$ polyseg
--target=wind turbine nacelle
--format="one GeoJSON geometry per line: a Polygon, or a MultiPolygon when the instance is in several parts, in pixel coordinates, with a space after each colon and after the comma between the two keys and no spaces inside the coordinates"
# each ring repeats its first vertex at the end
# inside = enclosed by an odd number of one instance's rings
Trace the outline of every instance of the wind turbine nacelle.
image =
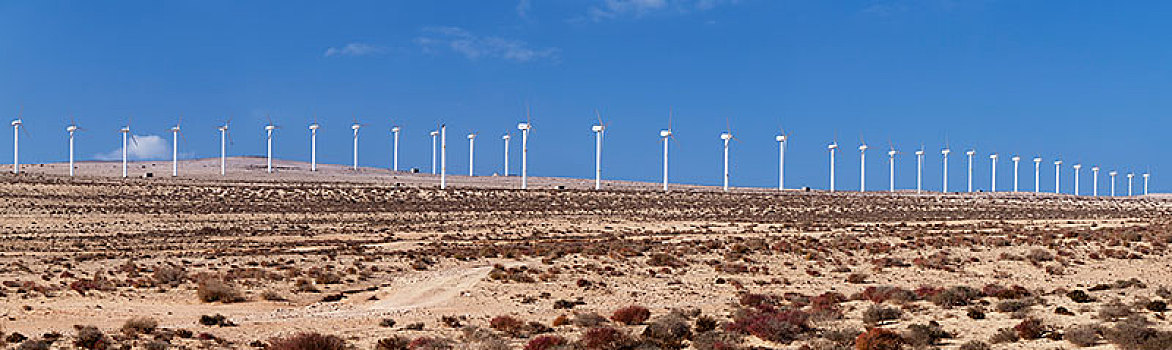
{"type": "Polygon", "coordinates": [[[177,126],[172,128],[169,130],[173,132],[179,132],[180,130],[181,129],[177,126]]]}
{"type": "Polygon", "coordinates": [[[921,150],[922,151],[917,151],[916,150],[915,155],[919,156],[923,156],[925,153],[925,152],[921,150]]]}
{"type": "Polygon", "coordinates": [[[523,131],[532,129],[531,128],[531,125],[527,123],[519,123],[517,127],[518,129],[523,131]]]}
{"type": "Polygon", "coordinates": [[[439,134],[439,132],[437,131],[433,131],[429,133],[429,135],[435,137],[433,136],[438,136],[439,134]]]}
{"type": "Polygon", "coordinates": [[[1081,164],[1077,164],[1072,167],[1077,170],[1078,170],[1082,168],[1082,165],[1081,164]]]}
{"type": "Polygon", "coordinates": [[[787,137],[783,135],[779,135],[775,137],[775,140],[778,142],[782,142],[786,141],[787,137]]]}
{"type": "Polygon", "coordinates": [[[18,126],[22,124],[22,121],[19,119],[15,120],[14,119],[11,123],[12,126],[18,126]]]}
{"type": "Polygon", "coordinates": [[[74,132],[78,130],[78,127],[76,126],[70,125],[72,126],[67,127],[67,131],[70,132],[74,132]]]}
{"type": "Polygon", "coordinates": [[[268,125],[264,127],[266,131],[271,131],[276,129],[276,126],[271,125],[268,125]]]}
{"type": "Polygon", "coordinates": [[[948,149],[945,149],[941,151],[941,154],[946,156],[950,154],[952,152],[948,149]]]}
{"type": "Polygon", "coordinates": [[[1035,158],[1032,160],[1036,163],[1040,163],[1042,162],[1042,158],[1035,158]]]}
{"type": "Polygon", "coordinates": [[[474,139],[475,139],[476,135],[474,134],[471,134],[467,135],[467,138],[471,140],[474,139]]]}
{"type": "Polygon", "coordinates": [[[1100,171],[1100,168],[1096,166],[1097,167],[1092,167],[1091,170],[1095,172],[1096,172],[1100,171]]]}
{"type": "Polygon", "coordinates": [[[1118,175],[1119,174],[1115,171],[1111,171],[1110,173],[1109,171],[1109,176],[1112,176],[1113,177],[1118,175]]]}
{"type": "Polygon", "coordinates": [[[836,144],[830,144],[829,146],[828,144],[828,149],[829,149],[833,150],[838,148],[838,145],[836,144]]]}
{"type": "Polygon", "coordinates": [[[886,153],[888,154],[888,155],[892,157],[894,157],[897,153],[896,151],[892,150],[886,153]]]}
{"type": "Polygon", "coordinates": [[[401,131],[400,127],[396,126],[391,129],[391,132],[397,133],[401,131]]]}
{"type": "Polygon", "coordinates": [[[598,133],[598,132],[602,132],[605,129],[604,126],[600,125],[593,125],[591,128],[592,131],[598,133]]]}
{"type": "Polygon", "coordinates": [[[727,133],[723,133],[719,135],[722,140],[728,140],[732,138],[732,135],[727,133]]]}
{"type": "Polygon", "coordinates": [[[672,135],[672,132],[669,130],[661,130],[659,133],[660,137],[668,137],[672,135]]]}
{"type": "Polygon", "coordinates": [[[130,131],[130,129],[128,128],[124,128],[120,129],[120,132],[123,133],[129,133],[130,131]]]}
{"type": "Polygon", "coordinates": [[[1021,160],[1021,157],[1018,157],[1016,156],[1011,158],[1012,161],[1017,162],[1021,160]]]}
{"type": "Polygon", "coordinates": [[[507,135],[503,135],[502,138],[504,140],[508,140],[512,137],[510,135],[506,134],[507,135]]]}
{"type": "Polygon", "coordinates": [[[971,150],[966,152],[966,155],[971,156],[975,155],[976,153],[975,151],[971,151],[971,150]]]}
{"type": "Polygon", "coordinates": [[[995,160],[999,158],[1000,157],[996,154],[993,154],[989,156],[990,159],[994,159],[995,160]]]}
{"type": "Polygon", "coordinates": [[[316,130],[320,128],[320,125],[316,124],[311,124],[310,126],[309,124],[309,129],[312,130],[316,130]]]}
{"type": "Polygon", "coordinates": [[[1056,161],[1055,160],[1054,165],[1059,165],[1063,164],[1063,162],[1059,160],[1060,161],[1056,161]]]}
{"type": "Polygon", "coordinates": [[[866,145],[861,145],[857,148],[861,151],[866,151],[869,147],[866,145]]]}
{"type": "Polygon", "coordinates": [[[355,130],[356,130],[360,129],[361,125],[357,124],[353,124],[355,125],[352,125],[352,129],[355,130]]]}

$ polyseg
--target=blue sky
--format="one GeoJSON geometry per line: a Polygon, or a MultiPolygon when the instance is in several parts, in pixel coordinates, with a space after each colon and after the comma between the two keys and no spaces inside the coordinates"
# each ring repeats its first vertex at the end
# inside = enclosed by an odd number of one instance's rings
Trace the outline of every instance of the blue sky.
{"type": "MultiPolygon", "coordinates": [[[[368,124],[361,136],[362,166],[388,166],[391,124],[403,125],[401,167],[430,168],[429,132],[440,121],[449,125],[450,172],[467,173],[467,132],[479,132],[476,171],[485,175],[501,169],[501,136],[523,119],[526,103],[533,109],[530,175],[586,178],[593,175],[593,110],[599,109],[609,124],[604,153],[605,177],[658,182],[660,171],[659,129],[666,127],[668,108],[675,109],[672,182],[718,185],[721,180],[721,140],[727,117],[738,140],[731,147],[733,185],[772,186],[776,183],[776,134],[780,125],[793,134],[787,160],[787,186],[827,187],[827,144],[836,137],[843,148],[838,165],[839,189],[858,189],[858,141],[861,134],[873,148],[868,154],[868,189],[883,189],[887,185],[886,151],[889,141],[905,153],[897,158],[897,186],[914,187],[914,148],[926,146],[925,187],[939,190],[940,150],[947,138],[954,150],[951,189],[964,188],[964,148],[977,148],[976,187],[989,188],[989,152],[1002,154],[998,187],[1007,189],[1012,178],[1010,156],[1055,158],[1124,171],[1153,171],[1153,191],[1170,191],[1160,172],[1169,159],[1157,143],[1172,129],[1172,71],[1172,28],[1166,21],[1172,2],[990,1],[526,0],[518,1],[352,1],[337,3],[298,1],[0,1],[0,111],[14,118],[22,105],[30,138],[21,137],[24,162],[63,162],[67,155],[65,127],[72,114],[87,131],[77,138],[79,159],[97,159],[121,146],[117,130],[131,114],[136,135],[159,135],[169,145],[169,128],[182,113],[187,142],[180,151],[189,157],[218,156],[218,122],[233,117],[233,155],[261,155],[267,113],[280,125],[274,150],[279,158],[309,160],[308,124],[315,114],[324,127],[319,136],[319,158],[324,162],[349,164],[352,118],[368,124]]],[[[11,161],[11,133],[0,138],[0,160],[11,161]]],[[[1023,164],[1022,187],[1032,187],[1032,170],[1023,164]]],[[[1043,189],[1053,186],[1053,168],[1043,171],[1043,189]]],[[[1073,185],[1066,167],[1065,192],[1073,185]]]]}

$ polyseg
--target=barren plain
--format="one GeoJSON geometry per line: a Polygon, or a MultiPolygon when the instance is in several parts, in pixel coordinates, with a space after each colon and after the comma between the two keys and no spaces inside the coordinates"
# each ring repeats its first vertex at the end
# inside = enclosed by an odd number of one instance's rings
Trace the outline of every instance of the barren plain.
{"type": "Polygon", "coordinates": [[[266,174],[260,158],[231,158],[228,176],[218,176],[218,160],[184,161],[180,178],[170,178],[170,162],[134,162],[132,178],[122,180],[118,163],[80,163],[78,178],[68,178],[63,164],[27,165],[21,175],[0,175],[0,330],[9,348],[81,348],[460,349],[914,349],[1172,349],[1172,325],[1164,313],[1172,294],[1172,200],[1166,197],[1098,198],[1045,194],[835,193],[738,189],[726,194],[704,186],[683,186],[664,194],[653,184],[608,181],[603,191],[588,190],[591,180],[532,178],[530,191],[515,190],[517,177],[449,177],[450,189],[438,190],[436,176],[328,165],[311,174],[304,163],[280,161],[275,174],[266,174]]]}

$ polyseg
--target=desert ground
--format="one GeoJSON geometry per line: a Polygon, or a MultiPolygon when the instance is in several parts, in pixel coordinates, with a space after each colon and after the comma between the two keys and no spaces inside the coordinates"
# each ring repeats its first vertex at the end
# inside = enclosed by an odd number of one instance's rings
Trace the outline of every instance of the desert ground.
{"type": "Polygon", "coordinates": [[[833,193],[740,188],[727,193],[706,186],[680,186],[665,194],[655,184],[608,181],[600,192],[584,179],[530,178],[531,190],[516,190],[518,177],[449,176],[449,189],[440,190],[435,175],[330,165],[309,173],[307,163],[280,160],[270,175],[259,158],[230,158],[227,176],[219,176],[218,159],[183,161],[179,178],[170,176],[170,162],[134,162],[130,179],[120,178],[120,162],[82,162],[72,179],[63,164],[25,165],[21,175],[0,174],[0,336],[7,347],[24,349],[217,348],[319,349],[910,349],[1172,349],[1172,327],[1165,310],[1172,295],[1172,197],[1097,198],[1047,194],[833,193]]]}

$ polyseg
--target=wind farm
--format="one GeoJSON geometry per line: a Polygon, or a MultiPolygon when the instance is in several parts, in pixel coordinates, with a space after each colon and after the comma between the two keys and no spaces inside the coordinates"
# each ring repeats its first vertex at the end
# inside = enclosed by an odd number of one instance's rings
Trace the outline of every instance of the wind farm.
{"type": "Polygon", "coordinates": [[[0,6],[0,108],[13,132],[0,142],[0,345],[3,349],[528,350],[939,350],[1172,349],[1172,182],[1165,173],[1169,75],[1164,58],[1172,45],[1158,34],[1172,3],[1078,3],[633,0],[434,2],[13,2],[0,6]]]}

